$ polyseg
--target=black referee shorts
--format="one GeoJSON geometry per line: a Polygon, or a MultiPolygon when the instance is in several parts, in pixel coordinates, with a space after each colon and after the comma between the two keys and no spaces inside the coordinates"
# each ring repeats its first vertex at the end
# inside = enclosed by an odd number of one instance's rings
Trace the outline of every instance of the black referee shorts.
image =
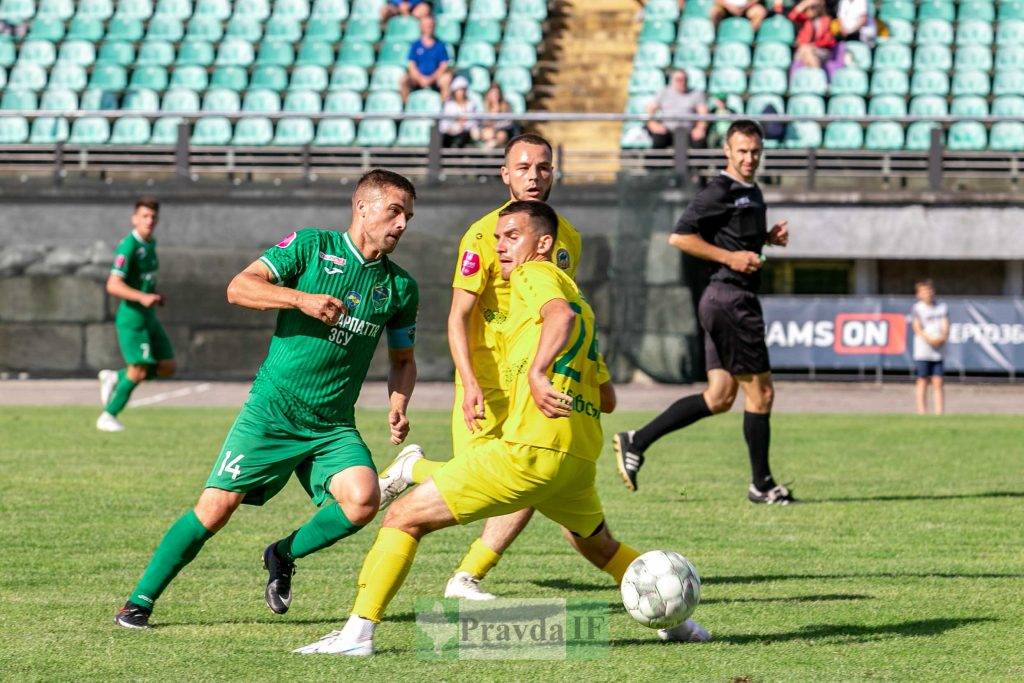
{"type": "Polygon", "coordinates": [[[765,327],[762,309],[756,294],[737,286],[713,280],[704,291],[698,306],[698,315],[700,323],[705,332],[705,356],[707,370],[722,369],[734,375],[760,374],[771,370],[765,338],[765,327]]]}

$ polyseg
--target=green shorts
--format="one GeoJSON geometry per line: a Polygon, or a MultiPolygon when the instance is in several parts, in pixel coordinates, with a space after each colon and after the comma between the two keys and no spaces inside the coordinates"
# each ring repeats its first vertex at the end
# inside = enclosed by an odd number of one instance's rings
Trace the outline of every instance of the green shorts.
{"type": "Polygon", "coordinates": [[[251,392],[231,428],[206,483],[205,487],[245,493],[244,504],[263,505],[283,488],[293,472],[315,505],[319,506],[332,498],[329,489],[331,477],[353,466],[366,466],[376,471],[370,452],[354,425],[334,425],[314,427],[300,421],[281,399],[251,392]]]}
{"type": "Polygon", "coordinates": [[[126,365],[150,365],[175,357],[169,337],[155,315],[140,317],[118,315],[115,325],[119,344],[126,365]]]}

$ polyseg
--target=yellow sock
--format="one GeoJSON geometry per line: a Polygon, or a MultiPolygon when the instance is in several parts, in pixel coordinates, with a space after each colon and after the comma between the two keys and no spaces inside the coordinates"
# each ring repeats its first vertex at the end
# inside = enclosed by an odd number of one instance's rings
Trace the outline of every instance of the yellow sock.
{"type": "Polygon", "coordinates": [[[402,531],[392,528],[385,527],[380,529],[377,537],[365,559],[358,578],[358,590],[352,613],[358,616],[379,623],[386,608],[402,584],[413,562],[418,544],[414,538],[402,531]]]}
{"type": "Polygon", "coordinates": [[[478,579],[483,579],[486,574],[496,565],[501,558],[501,554],[495,552],[485,545],[481,539],[477,539],[473,543],[456,570],[458,572],[467,572],[474,577],[478,579]]]}
{"type": "Polygon", "coordinates": [[[422,458],[413,463],[411,472],[411,476],[414,483],[421,484],[431,478],[438,469],[445,464],[446,461],[433,461],[422,458]]]}
{"type": "Polygon", "coordinates": [[[602,569],[614,578],[617,584],[621,584],[622,579],[625,572],[628,567],[641,553],[624,543],[620,543],[620,546],[612,558],[602,569]]]}

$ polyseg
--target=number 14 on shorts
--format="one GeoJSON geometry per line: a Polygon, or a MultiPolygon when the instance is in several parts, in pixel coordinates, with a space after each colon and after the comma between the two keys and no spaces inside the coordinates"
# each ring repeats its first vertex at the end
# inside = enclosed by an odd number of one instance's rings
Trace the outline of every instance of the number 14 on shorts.
{"type": "Polygon", "coordinates": [[[232,457],[232,451],[229,450],[224,453],[218,472],[218,476],[222,476],[226,472],[231,475],[233,481],[241,474],[239,464],[245,456],[242,453],[232,457]]]}

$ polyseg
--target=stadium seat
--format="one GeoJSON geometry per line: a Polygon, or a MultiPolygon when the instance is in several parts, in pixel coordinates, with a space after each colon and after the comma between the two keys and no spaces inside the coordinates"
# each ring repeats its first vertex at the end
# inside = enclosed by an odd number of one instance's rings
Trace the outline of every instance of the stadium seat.
{"type": "Polygon", "coordinates": [[[42,17],[59,19],[65,21],[71,18],[74,13],[75,9],[73,0],[40,0],[36,14],[36,17],[42,17]]]}
{"type": "Polygon", "coordinates": [[[975,121],[958,121],[950,126],[947,138],[947,149],[954,151],[979,151],[984,150],[987,144],[987,135],[984,125],[975,121]]]}
{"type": "MultiPolygon", "coordinates": [[[[65,31],[64,22],[57,18],[44,16],[42,17],[36,17],[31,23],[27,37],[29,39],[35,39],[52,41],[54,42],[59,41],[64,37],[65,31]]],[[[26,138],[27,136],[27,127],[26,129],[26,138]]]]}
{"type": "Polygon", "coordinates": [[[473,0],[468,15],[469,19],[480,18],[499,20],[505,20],[507,13],[507,9],[505,0],[473,0]]]}
{"type": "Polygon", "coordinates": [[[313,141],[314,146],[334,146],[343,147],[352,145],[355,140],[355,127],[351,119],[333,118],[331,119],[323,119],[318,123],[316,136],[313,141]]]}
{"type": "Polygon", "coordinates": [[[348,0],[315,0],[312,7],[310,17],[311,21],[318,20],[332,21],[336,23],[344,21],[349,16],[349,5],[348,0]]]}
{"type": "Polygon", "coordinates": [[[24,117],[18,116],[16,117],[10,117],[0,118],[0,144],[8,145],[25,143],[28,139],[29,135],[29,126],[27,121],[24,117]]]}
{"type": "Polygon", "coordinates": [[[823,145],[825,149],[860,149],[863,145],[864,141],[863,130],[860,124],[853,122],[842,121],[829,123],[825,129],[823,145]]]}
{"type": "Polygon", "coordinates": [[[218,42],[223,38],[224,30],[221,21],[211,16],[206,15],[204,16],[195,16],[188,22],[185,34],[187,39],[214,42],[218,42]]]}
{"type": "MultiPolygon", "coordinates": [[[[540,23],[534,20],[523,17],[511,17],[506,23],[504,36],[506,41],[512,39],[528,43],[534,46],[538,45],[543,38],[543,32],[540,23]]],[[[439,38],[442,34],[438,33],[439,38]]]]}
{"type": "Polygon", "coordinates": [[[704,70],[687,68],[685,70],[687,74],[687,83],[689,89],[700,92],[706,92],[708,80],[704,70]]]}
{"type": "Polygon", "coordinates": [[[931,143],[931,130],[939,126],[935,123],[923,121],[912,122],[907,128],[904,143],[904,149],[914,151],[922,151],[930,149],[931,143]]]}
{"type": "Polygon", "coordinates": [[[258,22],[264,22],[270,15],[271,11],[270,2],[267,0],[235,0],[233,7],[232,20],[245,18],[254,20],[258,22]]]}
{"type": "Polygon", "coordinates": [[[376,65],[386,65],[405,66],[407,63],[410,44],[406,42],[386,42],[381,44],[376,60],[376,65]]]}
{"type": "Polygon", "coordinates": [[[959,23],[957,27],[956,36],[956,42],[957,46],[981,45],[988,46],[992,44],[993,40],[993,31],[991,22],[975,20],[967,20],[959,23]]]}
{"type": "Polygon", "coordinates": [[[111,0],[79,0],[76,16],[104,21],[108,20],[113,15],[113,4],[111,0]]]}
{"type": "Polygon", "coordinates": [[[254,54],[252,44],[245,40],[233,38],[228,38],[221,42],[215,62],[219,66],[238,66],[245,67],[250,65],[254,60],[254,54]]]}
{"type": "Polygon", "coordinates": [[[176,42],[182,39],[184,32],[183,22],[179,19],[166,15],[156,14],[149,23],[146,33],[146,40],[151,41],[163,41],[176,42]]]}
{"type": "Polygon", "coordinates": [[[996,35],[996,44],[1001,47],[1004,46],[1019,46],[1024,45],[1024,20],[1006,20],[999,23],[996,35]]]}
{"type": "Polygon", "coordinates": [[[939,95],[944,96],[949,93],[950,86],[948,74],[942,71],[915,71],[911,80],[910,89],[911,96],[924,95],[939,95]]]}
{"type": "Polygon", "coordinates": [[[992,115],[999,116],[1006,116],[1024,118],[1024,97],[1018,96],[1002,96],[994,99],[992,105],[992,115]]]}
{"type": "Polygon", "coordinates": [[[837,70],[833,75],[830,87],[830,94],[834,96],[837,95],[856,95],[863,96],[867,95],[869,89],[868,84],[868,76],[866,72],[860,69],[853,67],[844,67],[837,70]]]}
{"type": "MultiPolygon", "coordinates": [[[[638,44],[633,63],[634,68],[666,68],[669,64],[671,60],[671,50],[667,44],[655,42],[647,42],[638,44]]],[[[524,46],[529,52],[534,52],[532,47],[524,46]]]]}
{"type": "Polygon", "coordinates": [[[370,91],[398,91],[400,83],[406,71],[403,67],[383,65],[374,69],[370,82],[370,91]]]}
{"type": "Polygon", "coordinates": [[[1024,65],[1021,65],[1022,68],[1013,70],[998,70],[995,75],[992,90],[992,94],[996,96],[1017,95],[1024,95],[1024,65]]]}
{"type": "Polygon", "coordinates": [[[629,82],[628,91],[630,95],[652,93],[656,92],[664,88],[666,81],[664,72],[658,69],[633,69],[629,82]]]}
{"type": "Polygon", "coordinates": [[[411,113],[439,113],[442,108],[442,103],[440,95],[436,91],[429,89],[422,89],[414,91],[410,94],[405,107],[405,111],[411,113]]]}
{"type": "Polygon", "coordinates": [[[717,38],[717,43],[737,42],[749,45],[753,43],[754,37],[752,26],[749,20],[743,17],[729,17],[721,21],[718,27],[717,38]]]}
{"type": "Polygon", "coordinates": [[[780,95],[785,94],[788,85],[785,71],[781,69],[753,69],[748,86],[748,92],[751,94],[775,94],[780,95]]]}
{"type": "Polygon", "coordinates": [[[54,44],[47,40],[26,40],[22,44],[18,54],[18,63],[34,64],[46,67],[51,66],[56,60],[56,50],[54,44]]]}
{"type": "Polygon", "coordinates": [[[973,46],[966,46],[958,48],[955,54],[954,66],[957,71],[966,70],[978,70],[987,72],[992,69],[993,63],[992,52],[988,47],[975,45],[973,46]]]}
{"type": "Polygon", "coordinates": [[[274,135],[272,122],[268,118],[259,117],[241,119],[235,124],[234,133],[230,144],[234,146],[264,146],[270,144],[274,135]]]}
{"type": "Polygon", "coordinates": [[[346,41],[355,41],[371,43],[375,43],[379,41],[381,37],[380,21],[377,17],[370,19],[358,19],[352,18],[347,21],[344,39],[346,41]]]}
{"type": "MultiPolygon", "coordinates": [[[[667,44],[671,43],[676,34],[675,22],[664,20],[648,20],[643,23],[638,39],[639,44],[653,42],[667,44]]],[[[687,20],[682,23],[686,24],[687,20]]]]}
{"type": "Polygon", "coordinates": [[[110,125],[106,119],[97,117],[83,117],[75,120],[72,125],[68,143],[75,145],[100,145],[106,143],[110,135],[110,125]]]}
{"type": "Polygon", "coordinates": [[[140,45],[136,60],[136,66],[160,66],[165,67],[170,65],[174,62],[175,54],[175,49],[171,43],[163,40],[152,40],[148,39],[140,45]]]}
{"type": "Polygon", "coordinates": [[[128,85],[132,88],[145,88],[160,91],[166,89],[169,80],[167,71],[164,67],[158,66],[144,66],[135,68],[132,72],[131,78],[128,85]]]}
{"type": "Polygon", "coordinates": [[[789,90],[789,95],[807,94],[824,95],[828,87],[828,80],[825,71],[819,68],[804,67],[799,69],[794,72],[791,78],[789,90]]]}
{"type": "Polygon", "coordinates": [[[281,109],[281,103],[280,98],[275,91],[259,88],[247,90],[242,103],[242,111],[248,112],[267,113],[278,113],[281,109]]]}
{"type": "Polygon", "coordinates": [[[75,39],[86,40],[95,42],[100,40],[104,35],[104,25],[101,20],[87,17],[76,16],[70,23],[67,31],[65,35],[65,39],[75,39]]]}
{"type": "Polygon", "coordinates": [[[263,39],[269,41],[278,41],[291,43],[299,41],[302,36],[302,25],[292,18],[278,15],[272,15],[270,19],[264,24],[264,34],[263,39]]]}
{"type": "Polygon", "coordinates": [[[747,89],[747,82],[745,73],[741,69],[731,68],[716,69],[712,72],[708,86],[709,91],[713,93],[742,95],[747,89]]]}
{"type": "Polygon", "coordinates": [[[741,43],[724,43],[716,46],[714,53],[714,68],[734,68],[745,69],[749,67],[751,62],[751,54],[749,46],[741,43]]]}
{"type": "MultiPolygon", "coordinates": [[[[709,45],[715,41],[715,33],[714,28],[710,20],[705,17],[688,17],[680,21],[679,25],[677,41],[680,45],[691,42],[698,42],[702,44],[709,45]]],[[[671,37],[669,40],[660,42],[671,42],[671,37]]]]}
{"type": "Polygon", "coordinates": [[[313,18],[307,23],[304,35],[304,40],[327,43],[336,43],[340,41],[341,35],[341,26],[338,21],[321,18],[313,18]]]}
{"type": "Polygon", "coordinates": [[[323,106],[323,111],[329,113],[336,113],[351,114],[363,112],[363,103],[362,98],[357,92],[340,90],[327,93],[323,106]]]}
{"type": "Polygon", "coordinates": [[[710,66],[711,60],[711,55],[710,51],[706,45],[699,43],[680,43],[676,47],[673,65],[676,68],[688,68],[705,69],[710,66]]]}
{"type": "Polygon", "coordinates": [[[824,100],[821,96],[815,95],[803,94],[790,97],[786,105],[785,113],[796,116],[819,117],[825,115],[825,104],[824,100]]]}
{"type": "Polygon", "coordinates": [[[313,140],[315,133],[313,122],[307,118],[289,118],[278,121],[271,144],[277,146],[301,146],[310,144],[313,140]]]}
{"type": "Polygon", "coordinates": [[[7,88],[4,92],[0,101],[0,108],[7,110],[33,110],[38,108],[38,102],[36,94],[31,91],[7,88]]]}
{"type": "Polygon", "coordinates": [[[9,71],[7,89],[39,91],[46,87],[47,79],[47,74],[43,67],[37,64],[20,62],[9,71]]]}
{"type": "Polygon", "coordinates": [[[544,21],[548,15],[548,4],[547,0],[511,0],[509,11],[509,19],[517,17],[527,17],[539,22],[544,21]]]}
{"type": "Polygon", "coordinates": [[[369,80],[366,69],[358,66],[350,65],[335,66],[332,71],[329,88],[333,90],[349,90],[359,92],[363,92],[368,88],[369,80]]]}
{"type": "Polygon", "coordinates": [[[125,117],[116,120],[113,125],[108,144],[115,145],[129,145],[136,146],[145,144],[150,140],[151,134],[150,123],[143,117],[125,117]]]}
{"type": "Polygon", "coordinates": [[[15,64],[17,58],[14,43],[11,41],[2,40],[4,41],[0,41],[0,66],[6,67],[10,67],[15,64]]]}
{"type": "Polygon", "coordinates": [[[111,110],[119,108],[119,101],[118,93],[95,88],[89,88],[81,93],[79,100],[79,109],[84,110],[111,110]]]}
{"type": "Polygon", "coordinates": [[[821,126],[815,122],[794,122],[787,125],[785,137],[783,144],[785,147],[793,149],[808,149],[821,147],[822,143],[822,133],[821,126]]]}
{"type": "Polygon", "coordinates": [[[247,72],[244,68],[235,66],[216,67],[211,76],[209,86],[217,88],[224,88],[237,91],[244,90],[248,84],[248,76],[247,72]]]}
{"type": "Polygon", "coordinates": [[[780,43],[790,46],[794,43],[795,35],[793,24],[783,14],[777,14],[764,20],[758,30],[756,38],[759,44],[766,43],[780,43]]]}
{"type": "Polygon", "coordinates": [[[864,148],[871,150],[895,150],[904,148],[904,131],[902,126],[898,123],[887,121],[885,122],[873,122],[868,125],[865,137],[864,148]]]}
{"type": "Polygon", "coordinates": [[[271,41],[265,41],[261,43],[256,59],[256,65],[274,65],[286,67],[291,65],[294,61],[294,51],[292,46],[289,42],[271,41]]]}
{"type": "Polygon", "coordinates": [[[946,98],[937,96],[917,96],[910,101],[909,110],[909,114],[916,116],[945,116],[949,113],[946,98]]]}
{"type": "Polygon", "coordinates": [[[461,72],[469,80],[469,95],[472,97],[477,94],[484,93],[491,86],[491,73],[489,69],[479,66],[473,66],[461,72]]]}
{"type": "Polygon", "coordinates": [[[954,34],[952,25],[949,21],[938,19],[928,19],[918,23],[915,37],[918,45],[936,44],[949,45],[953,43],[954,34]]]}
{"type": "Polygon", "coordinates": [[[238,92],[231,90],[220,88],[210,88],[203,97],[202,107],[202,111],[230,112],[236,112],[240,110],[240,98],[238,92]]]}
{"type": "Polygon", "coordinates": [[[307,41],[300,44],[299,50],[295,62],[297,66],[311,66],[328,67],[334,63],[334,56],[333,46],[329,43],[317,41],[307,41]]]}
{"type": "Polygon", "coordinates": [[[74,91],[67,89],[52,87],[43,93],[38,108],[42,110],[57,111],[72,111],[78,109],[78,98],[74,91]]]}
{"type": "Polygon", "coordinates": [[[675,0],[649,0],[643,10],[643,16],[645,20],[664,20],[673,21],[677,20],[680,12],[679,3],[675,0]]]}
{"type": "Polygon", "coordinates": [[[192,131],[191,144],[197,146],[220,146],[227,145],[231,140],[232,131],[231,124],[227,118],[221,117],[205,117],[196,121],[192,131]]]}
{"type": "Polygon", "coordinates": [[[473,66],[482,66],[486,68],[494,67],[496,60],[495,51],[492,44],[480,42],[472,42],[468,43],[463,43],[460,49],[457,63],[458,69],[467,69],[473,66]]]}
{"type": "Polygon", "coordinates": [[[134,111],[156,111],[160,109],[159,97],[154,90],[142,88],[136,88],[126,92],[122,100],[121,107],[122,109],[134,111]]]}
{"type": "Polygon", "coordinates": [[[342,43],[339,53],[337,63],[340,65],[350,65],[368,68],[374,64],[376,59],[372,45],[368,43],[348,41],[342,43]]]}
{"type": "Polygon", "coordinates": [[[764,112],[766,108],[770,107],[774,108],[776,113],[785,113],[785,104],[783,99],[780,95],[767,94],[751,95],[746,102],[745,113],[754,117],[764,112]]]}
{"type": "Polygon", "coordinates": [[[460,42],[462,35],[462,26],[460,22],[443,15],[437,18],[435,32],[436,38],[442,42],[450,44],[454,44],[460,42]]]}
{"type": "Polygon", "coordinates": [[[134,47],[130,42],[124,41],[109,41],[102,44],[97,59],[97,65],[108,64],[112,64],[120,66],[126,66],[134,63],[135,53],[134,47]]]}
{"type": "Polygon", "coordinates": [[[212,17],[220,21],[226,21],[231,14],[231,8],[229,0],[196,0],[193,13],[194,16],[207,16],[212,17]]]}
{"type": "Polygon", "coordinates": [[[158,145],[174,145],[177,141],[178,127],[182,120],[180,117],[166,117],[155,120],[152,129],[152,134],[149,140],[149,144],[158,145]]]}
{"type": "Polygon", "coordinates": [[[391,18],[387,23],[384,33],[384,39],[394,41],[405,41],[409,42],[417,40],[420,36],[420,28],[418,19],[411,16],[403,16],[399,15],[391,18]]]}
{"type": "Polygon", "coordinates": [[[844,49],[848,65],[860,69],[867,70],[871,68],[872,64],[872,51],[870,47],[864,43],[857,41],[844,41],[842,44],[844,49]]]}
{"type": "Polygon", "coordinates": [[[397,139],[395,145],[401,147],[425,147],[429,145],[430,137],[434,122],[429,120],[415,119],[417,120],[404,120],[400,122],[397,139]]]}
{"type": "Polygon", "coordinates": [[[191,0],[158,0],[155,11],[155,15],[167,15],[181,20],[185,20],[193,14],[193,9],[191,0]]]}
{"type": "Polygon", "coordinates": [[[952,68],[953,62],[952,54],[948,47],[940,45],[926,45],[918,48],[914,54],[913,67],[915,71],[922,70],[937,70],[948,71],[952,68]]]}
{"type": "Polygon", "coordinates": [[[385,91],[371,92],[366,101],[364,110],[368,113],[382,113],[395,114],[402,113],[403,109],[403,104],[400,96],[397,92],[385,91]]]}
{"type": "MultiPolygon", "coordinates": [[[[537,59],[537,53],[535,48],[531,45],[522,42],[506,40],[501,49],[497,64],[500,67],[517,67],[531,69],[536,65],[537,59]]],[[[664,67],[669,65],[669,52],[667,46],[663,46],[666,48],[665,54],[666,60],[664,67]]]]}
{"type": "MultiPolygon", "coordinates": [[[[883,43],[876,48],[873,61],[875,69],[890,69],[909,70],[912,63],[911,51],[909,46],[897,43],[883,43]]],[[[945,46],[925,46],[917,48],[920,51],[930,47],[937,47],[941,48],[945,46]]]]}
{"type": "Polygon", "coordinates": [[[768,68],[789,69],[792,59],[791,49],[789,45],[773,42],[759,43],[755,48],[752,61],[754,69],[768,68]]]}
{"type": "Polygon", "coordinates": [[[995,62],[995,67],[996,71],[1019,69],[1024,65],[1024,46],[1014,45],[1000,46],[996,53],[995,62]]]}
{"type": "Polygon", "coordinates": [[[1024,2],[1010,2],[1004,1],[999,4],[998,17],[998,21],[1024,20],[1024,2]]]}
{"type": "Polygon", "coordinates": [[[63,88],[76,91],[82,90],[86,87],[87,81],[86,73],[84,68],[76,64],[58,62],[53,68],[50,73],[48,83],[48,87],[55,88],[63,88]]]}
{"type": "Polygon", "coordinates": [[[143,29],[143,25],[140,20],[123,18],[115,16],[108,24],[105,36],[107,41],[128,41],[133,42],[141,40],[144,33],[143,29]]]}
{"type": "Polygon", "coordinates": [[[900,95],[905,96],[909,91],[909,85],[906,72],[895,70],[877,70],[872,73],[870,94],[873,96],[878,95],[900,95]]]}
{"type": "Polygon", "coordinates": [[[913,43],[915,33],[913,24],[909,21],[896,18],[892,18],[887,21],[889,35],[884,41],[906,44],[908,45],[913,43]]]}
{"type": "Polygon", "coordinates": [[[67,141],[69,136],[70,128],[67,120],[63,118],[45,117],[40,117],[32,120],[29,142],[32,144],[54,144],[67,141]]]}
{"type": "Polygon", "coordinates": [[[990,84],[988,74],[981,71],[956,71],[954,75],[950,91],[950,94],[955,97],[958,96],[971,95],[987,97],[990,91],[990,84]]]}
{"type": "Polygon", "coordinates": [[[286,94],[282,109],[287,112],[308,113],[316,114],[321,112],[322,108],[322,102],[319,94],[310,90],[291,90],[286,94]]]}
{"type": "Polygon", "coordinates": [[[688,0],[684,5],[682,13],[682,17],[708,17],[714,2],[713,0],[688,0]]]}
{"type": "Polygon", "coordinates": [[[201,66],[206,67],[213,63],[215,55],[213,45],[209,42],[197,40],[186,40],[179,45],[175,64],[178,66],[201,66]]]}
{"type": "Polygon", "coordinates": [[[890,117],[903,116],[907,114],[906,102],[904,98],[899,96],[885,95],[872,97],[868,105],[868,114],[874,116],[883,116],[890,117]]]}
{"type": "Polygon", "coordinates": [[[198,93],[190,89],[177,87],[168,89],[164,94],[160,108],[163,111],[182,112],[196,112],[200,110],[200,101],[198,93]]]}
{"type": "Polygon", "coordinates": [[[997,151],[1024,151],[1024,123],[1017,121],[1005,121],[993,123],[989,135],[989,149],[997,151]]]}
{"type": "MultiPolygon", "coordinates": [[[[256,43],[262,39],[263,31],[262,25],[258,20],[244,16],[234,16],[227,25],[225,32],[225,38],[242,40],[251,43],[256,43]]],[[[339,32],[341,27],[337,27],[339,32]]]]}
{"type": "Polygon", "coordinates": [[[860,117],[866,115],[866,104],[864,98],[858,95],[838,95],[829,97],[827,111],[828,115],[837,116],[841,116],[860,117]]]}
{"type": "Polygon", "coordinates": [[[390,120],[384,120],[375,119],[371,120],[364,120],[359,123],[355,144],[358,146],[365,147],[384,147],[393,145],[397,135],[395,122],[390,120]]]}
{"type": "Polygon", "coordinates": [[[149,0],[118,0],[116,10],[114,17],[120,17],[129,19],[142,20],[149,19],[153,12],[153,3],[149,0]]]}
{"type": "Polygon", "coordinates": [[[978,1],[967,1],[959,3],[957,19],[961,22],[971,20],[976,20],[990,22],[995,22],[995,9],[992,3],[984,0],[978,1]]]}
{"type": "Polygon", "coordinates": [[[289,90],[307,90],[322,91],[327,89],[328,85],[328,76],[327,71],[324,67],[312,65],[305,65],[294,68],[288,84],[289,90]]]}
{"type": "Polygon", "coordinates": [[[953,3],[942,0],[924,0],[918,5],[917,17],[918,21],[933,19],[940,19],[947,22],[953,22],[955,18],[955,11],[953,3]]]}
{"type": "Polygon", "coordinates": [[[282,67],[278,66],[269,65],[267,66],[259,66],[254,69],[249,79],[248,88],[266,89],[276,91],[281,91],[287,88],[289,80],[286,70],[282,67]]]}
{"type": "Polygon", "coordinates": [[[986,98],[975,96],[961,96],[953,99],[950,108],[950,114],[954,116],[969,117],[988,116],[988,104],[986,98]]]}
{"type": "Polygon", "coordinates": [[[916,17],[916,8],[914,3],[906,0],[886,0],[882,4],[878,11],[878,16],[887,23],[895,19],[907,22],[913,22],[916,17]]]}

